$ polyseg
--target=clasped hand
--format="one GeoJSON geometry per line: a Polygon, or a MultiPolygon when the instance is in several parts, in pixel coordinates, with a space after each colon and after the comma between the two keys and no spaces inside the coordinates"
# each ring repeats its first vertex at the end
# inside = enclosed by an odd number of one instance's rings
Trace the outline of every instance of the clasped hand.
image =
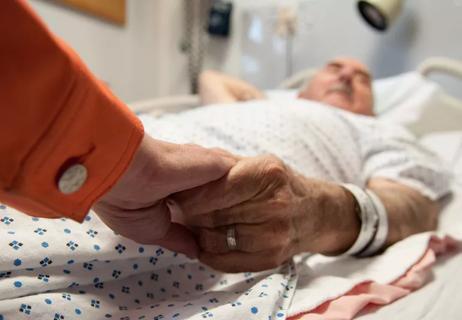
{"type": "Polygon", "coordinates": [[[306,251],[317,252],[328,252],[334,250],[338,240],[338,215],[343,209],[345,191],[336,185],[304,177],[296,173],[274,156],[263,156],[247,158],[240,158],[218,149],[208,149],[193,145],[178,145],[160,141],[145,136],[130,166],[114,187],[94,205],[94,210],[107,225],[117,233],[141,243],[157,244],[199,259],[216,269],[229,272],[256,271],[277,267],[295,254],[306,251]],[[230,250],[227,240],[227,231],[230,227],[234,229],[238,245],[230,250]],[[172,210],[172,201],[181,209],[179,218],[172,210]]]}
{"type": "Polygon", "coordinates": [[[220,150],[203,148],[199,146],[187,144],[181,145],[155,140],[146,134],[130,166],[114,187],[96,203],[93,208],[104,223],[118,234],[144,244],[156,244],[161,245],[169,249],[183,253],[191,257],[197,256],[198,249],[193,234],[184,226],[173,221],[167,199],[172,194],[202,185],[218,179],[227,173],[236,161],[226,153],[220,150]]]}
{"type": "Polygon", "coordinates": [[[202,186],[176,194],[173,198],[183,213],[186,224],[194,230],[200,249],[199,259],[204,263],[218,270],[229,272],[258,271],[277,267],[296,254],[307,251],[316,252],[326,252],[332,249],[331,245],[335,240],[335,235],[330,225],[335,224],[333,213],[341,209],[341,201],[333,201],[333,196],[340,200],[344,194],[343,188],[329,183],[303,177],[297,174],[275,156],[260,156],[251,158],[241,158],[223,178],[202,186]],[[237,247],[230,250],[227,241],[227,230],[231,227],[235,228],[237,247]]]}

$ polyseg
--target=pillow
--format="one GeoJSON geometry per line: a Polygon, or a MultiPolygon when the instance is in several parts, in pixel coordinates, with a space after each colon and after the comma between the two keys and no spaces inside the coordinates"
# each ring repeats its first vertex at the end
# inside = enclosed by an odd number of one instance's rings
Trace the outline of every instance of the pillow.
{"type": "MultiPolygon", "coordinates": [[[[447,118],[454,118],[454,112],[450,112],[449,108],[446,108],[444,97],[444,92],[439,85],[416,72],[409,72],[395,76],[373,81],[373,89],[375,100],[374,109],[375,113],[381,119],[405,126],[407,128],[417,136],[422,136],[430,132],[437,131],[445,131],[457,129],[462,129],[461,125],[453,124],[448,127],[447,126],[452,120],[447,118]],[[449,109],[444,112],[440,112],[443,109],[449,109]]],[[[266,92],[268,99],[295,99],[297,96],[297,90],[271,90],[266,92]]],[[[462,117],[462,112],[455,112],[462,117]]]]}
{"type": "Polygon", "coordinates": [[[462,130],[462,102],[446,93],[438,84],[428,79],[417,73],[407,73],[394,77],[375,81],[374,88],[377,92],[377,104],[378,114],[380,119],[390,121],[402,125],[408,129],[418,137],[420,137],[437,132],[445,132],[462,130]]]}
{"type": "MultiPolygon", "coordinates": [[[[423,105],[434,97],[439,88],[435,83],[427,79],[420,74],[415,72],[409,72],[388,78],[379,79],[373,81],[373,89],[375,101],[374,108],[376,114],[399,122],[403,121],[412,121],[416,118],[416,113],[423,105]],[[407,109],[407,115],[406,119],[402,119],[401,109],[407,109]],[[410,111],[413,111],[411,115],[410,111]]],[[[298,90],[283,90],[277,89],[275,90],[269,90],[265,91],[266,96],[271,100],[288,99],[296,99],[298,90]]]]}
{"type": "Polygon", "coordinates": [[[373,83],[373,88],[375,99],[375,104],[374,109],[376,114],[383,118],[389,119],[398,123],[404,124],[418,120],[421,110],[434,101],[438,96],[440,88],[437,84],[415,72],[410,72],[387,78],[375,80],[373,83]]]}

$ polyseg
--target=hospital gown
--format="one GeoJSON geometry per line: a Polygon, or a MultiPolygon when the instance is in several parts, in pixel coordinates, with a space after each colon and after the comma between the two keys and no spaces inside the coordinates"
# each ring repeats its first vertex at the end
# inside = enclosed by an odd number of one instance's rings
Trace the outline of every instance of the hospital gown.
{"type": "MultiPolygon", "coordinates": [[[[50,220],[30,217],[0,205],[0,320],[21,319],[122,319],[126,320],[141,319],[285,319],[290,312],[290,306],[298,284],[297,266],[294,260],[276,269],[259,273],[222,274],[185,257],[157,246],[140,245],[116,235],[103,224],[94,213],[90,213],[82,224],[65,219],[50,220]]],[[[400,127],[368,117],[360,116],[309,101],[294,100],[289,102],[261,101],[229,105],[215,105],[157,118],[141,116],[146,132],[156,138],[179,143],[195,143],[209,147],[219,147],[240,155],[249,156],[272,153],[305,176],[337,182],[347,182],[364,186],[370,177],[386,177],[410,186],[434,200],[448,193],[449,176],[435,156],[415,143],[413,137],[400,127]]]]}

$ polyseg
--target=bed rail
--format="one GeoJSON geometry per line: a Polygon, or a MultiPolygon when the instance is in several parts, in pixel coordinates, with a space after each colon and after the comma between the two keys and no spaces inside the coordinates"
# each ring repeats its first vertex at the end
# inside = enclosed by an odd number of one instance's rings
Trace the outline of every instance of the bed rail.
{"type": "Polygon", "coordinates": [[[428,59],[421,63],[417,69],[422,75],[427,76],[431,73],[436,72],[445,73],[456,77],[462,79],[462,60],[458,60],[442,57],[433,57],[428,59]]]}

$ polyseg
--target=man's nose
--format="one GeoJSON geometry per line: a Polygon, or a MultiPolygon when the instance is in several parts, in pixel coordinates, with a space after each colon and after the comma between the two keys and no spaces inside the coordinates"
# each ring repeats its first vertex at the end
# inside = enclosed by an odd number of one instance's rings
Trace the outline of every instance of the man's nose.
{"type": "Polygon", "coordinates": [[[342,68],[340,72],[339,77],[341,81],[350,83],[352,81],[354,74],[354,70],[351,68],[346,67],[342,68]]]}

